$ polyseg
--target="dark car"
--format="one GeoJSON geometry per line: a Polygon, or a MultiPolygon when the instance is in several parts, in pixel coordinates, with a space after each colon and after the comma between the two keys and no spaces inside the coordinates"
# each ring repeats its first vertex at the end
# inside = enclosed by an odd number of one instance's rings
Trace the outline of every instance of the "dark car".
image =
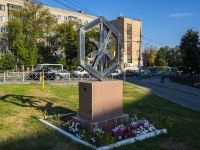
{"type": "Polygon", "coordinates": [[[133,77],[138,75],[138,71],[136,70],[126,70],[126,77],[133,77]]]}
{"type": "MultiPolygon", "coordinates": [[[[43,70],[36,70],[28,74],[29,75],[25,78],[32,80],[42,80],[42,74],[43,70]]],[[[50,71],[52,70],[44,70],[44,79],[47,80],[55,80],[56,74],[57,73],[50,71]]]]}
{"type": "Polygon", "coordinates": [[[152,76],[152,74],[150,72],[146,71],[142,72],[141,73],[141,78],[151,78],[152,76]]]}

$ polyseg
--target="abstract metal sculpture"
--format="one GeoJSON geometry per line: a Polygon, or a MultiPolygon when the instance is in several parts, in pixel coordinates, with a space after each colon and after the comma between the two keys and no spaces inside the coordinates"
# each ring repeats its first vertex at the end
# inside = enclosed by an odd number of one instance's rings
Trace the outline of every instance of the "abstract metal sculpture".
{"type": "Polygon", "coordinates": [[[78,58],[79,65],[93,75],[98,79],[102,81],[103,80],[107,78],[112,72],[120,66],[121,62],[121,49],[122,37],[120,33],[103,17],[101,16],[88,24],[82,27],[78,30],[79,37],[78,58]],[[99,25],[99,30],[100,40],[98,41],[90,37],[90,41],[94,43],[98,49],[95,51],[91,53],[91,58],[92,57],[94,61],[93,61],[92,65],[88,64],[85,59],[85,35],[87,31],[97,26],[99,25]],[[115,56],[117,58],[115,63],[114,61],[110,66],[105,69],[103,69],[104,62],[108,60],[106,59],[113,60],[114,60],[115,56]],[[117,51],[118,52],[111,53],[108,49],[109,47],[113,46],[116,41],[117,51]],[[98,65],[100,69],[98,71],[98,65]],[[113,38],[114,36],[115,40],[111,38],[113,38]],[[114,55],[117,54],[117,56],[114,55]]]}

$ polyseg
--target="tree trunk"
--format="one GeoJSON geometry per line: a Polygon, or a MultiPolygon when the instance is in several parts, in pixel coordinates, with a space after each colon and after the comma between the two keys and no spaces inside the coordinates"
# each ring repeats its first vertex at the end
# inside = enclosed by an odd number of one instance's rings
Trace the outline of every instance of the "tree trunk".
{"type": "Polygon", "coordinates": [[[34,71],[34,66],[31,66],[31,71],[34,71]]]}

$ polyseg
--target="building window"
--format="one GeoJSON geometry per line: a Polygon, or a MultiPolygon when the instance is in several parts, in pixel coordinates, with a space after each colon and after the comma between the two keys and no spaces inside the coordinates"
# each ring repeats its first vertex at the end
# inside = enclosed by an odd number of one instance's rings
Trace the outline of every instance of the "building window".
{"type": "Polygon", "coordinates": [[[5,38],[1,38],[1,45],[5,45],[6,43],[6,39],[5,38]]]}
{"type": "Polygon", "coordinates": [[[5,11],[5,5],[1,5],[0,3],[0,10],[5,11]]]}
{"type": "Polygon", "coordinates": [[[132,29],[131,25],[128,25],[127,27],[127,31],[131,31],[132,29]]]}
{"type": "Polygon", "coordinates": [[[78,18],[73,16],[70,16],[68,17],[69,21],[76,22],[78,22],[78,18]]]}
{"type": "Polygon", "coordinates": [[[131,51],[127,51],[127,63],[132,63],[132,55],[131,51]]]}
{"type": "Polygon", "coordinates": [[[88,21],[85,21],[84,24],[88,24],[88,21]]]}
{"type": "Polygon", "coordinates": [[[127,47],[132,47],[132,43],[130,42],[128,42],[127,45],[127,47]]]}
{"type": "Polygon", "coordinates": [[[0,16],[0,20],[1,22],[5,22],[5,16],[0,16]]]}
{"type": "Polygon", "coordinates": [[[64,16],[64,21],[67,21],[68,19],[68,17],[64,16]]]}
{"type": "Polygon", "coordinates": [[[1,32],[4,33],[6,32],[6,28],[5,27],[1,27],[1,32]]]}
{"type": "Polygon", "coordinates": [[[14,16],[13,15],[9,15],[9,20],[15,19],[14,18],[14,16]]]}
{"type": "Polygon", "coordinates": [[[132,51],[132,44],[133,43],[129,42],[127,44],[127,51],[132,51]]]}
{"type": "Polygon", "coordinates": [[[57,16],[54,14],[50,14],[51,17],[54,18],[57,16]]]}
{"type": "Polygon", "coordinates": [[[20,8],[20,6],[16,5],[9,4],[9,10],[19,10],[20,8]]]}
{"type": "Polygon", "coordinates": [[[127,39],[131,39],[131,35],[127,35],[127,39]]]}
{"type": "Polygon", "coordinates": [[[58,20],[61,20],[61,15],[59,15],[57,16],[58,20]]]}
{"type": "Polygon", "coordinates": [[[77,21],[81,24],[82,23],[82,19],[80,19],[77,21]]]}

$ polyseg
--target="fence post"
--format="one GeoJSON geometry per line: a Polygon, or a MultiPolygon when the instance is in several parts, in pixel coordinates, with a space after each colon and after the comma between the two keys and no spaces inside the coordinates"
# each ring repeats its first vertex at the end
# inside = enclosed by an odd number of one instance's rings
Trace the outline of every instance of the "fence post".
{"type": "Polygon", "coordinates": [[[70,82],[70,73],[68,79],[70,82]]]}
{"type": "Polygon", "coordinates": [[[5,83],[5,78],[6,72],[4,70],[4,81],[5,83]]]}
{"type": "Polygon", "coordinates": [[[24,71],[21,73],[23,73],[22,76],[23,74],[22,82],[24,82],[24,71]]]}
{"type": "Polygon", "coordinates": [[[40,72],[40,83],[42,80],[42,72],[40,72]]]}

